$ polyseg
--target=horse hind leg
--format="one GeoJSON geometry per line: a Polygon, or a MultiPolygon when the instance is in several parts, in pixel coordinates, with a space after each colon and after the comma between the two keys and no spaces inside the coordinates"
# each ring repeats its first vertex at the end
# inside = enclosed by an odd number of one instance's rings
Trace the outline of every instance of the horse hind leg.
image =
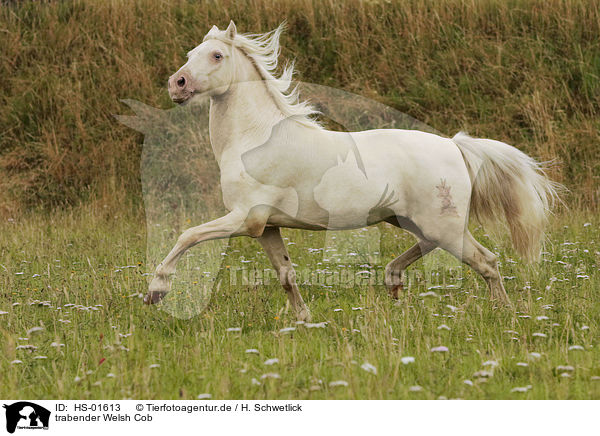
{"type": "Polygon", "coordinates": [[[483,246],[467,231],[462,239],[462,247],[460,247],[460,242],[456,241],[452,243],[440,243],[440,246],[448,251],[464,263],[468,265],[483,277],[490,291],[492,301],[496,300],[503,304],[510,306],[510,300],[503,286],[497,263],[497,257],[489,250],[483,246]]]}
{"type": "Polygon", "coordinates": [[[385,270],[385,283],[389,293],[392,298],[397,299],[399,298],[399,294],[403,289],[402,274],[405,269],[413,263],[437,247],[435,243],[425,240],[421,240],[405,252],[387,264],[385,270]]]}

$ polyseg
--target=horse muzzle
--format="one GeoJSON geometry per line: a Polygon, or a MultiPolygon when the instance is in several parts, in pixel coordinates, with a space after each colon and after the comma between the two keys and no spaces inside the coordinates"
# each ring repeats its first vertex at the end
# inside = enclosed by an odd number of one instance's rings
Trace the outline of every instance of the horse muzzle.
{"type": "Polygon", "coordinates": [[[192,80],[188,74],[184,72],[178,72],[169,78],[168,83],[168,91],[172,101],[179,104],[183,103],[191,98],[195,93],[194,85],[192,87],[192,80]]]}

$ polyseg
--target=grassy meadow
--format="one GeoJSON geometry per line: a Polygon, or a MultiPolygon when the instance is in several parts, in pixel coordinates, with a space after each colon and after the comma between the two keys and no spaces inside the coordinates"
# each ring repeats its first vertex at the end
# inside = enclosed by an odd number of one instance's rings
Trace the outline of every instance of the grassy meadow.
{"type": "Polygon", "coordinates": [[[240,32],[259,33],[272,30],[286,19],[288,29],[282,37],[282,59],[296,60],[297,80],[343,89],[390,106],[450,136],[463,129],[474,136],[494,138],[515,145],[538,159],[558,162],[551,176],[571,188],[573,206],[595,208],[600,204],[599,177],[600,111],[600,2],[596,0],[518,0],[450,1],[418,0],[381,1],[351,0],[249,0],[245,1],[75,0],[43,2],[9,2],[0,9],[0,213],[6,216],[35,207],[53,208],[97,201],[117,209],[124,203],[138,204],[141,189],[139,175],[142,135],[118,123],[112,115],[128,113],[120,99],[134,99],[162,109],[173,107],[166,90],[166,81],[184,62],[186,52],[197,45],[213,24],[223,28],[233,18],[240,32]]]}
{"type": "MultiPolygon", "coordinates": [[[[25,217],[0,224],[2,264],[0,307],[0,398],[154,398],[193,399],[202,394],[224,399],[426,399],[449,398],[480,399],[600,399],[600,313],[598,265],[600,230],[598,218],[575,213],[556,218],[541,265],[525,266],[514,256],[506,238],[495,244],[478,229],[475,234],[501,256],[501,270],[515,310],[493,307],[483,282],[465,268],[459,286],[432,286],[426,282],[415,283],[394,303],[383,286],[301,285],[301,291],[313,314],[313,324],[297,324],[294,316],[286,310],[286,297],[276,280],[257,285],[232,284],[226,276],[215,289],[204,313],[183,320],[158,307],[143,306],[140,296],[147,286],[144,223],[140,217],[110,215],[90,209],[77,214],[57,213],[53,218],[25,217]],[[448,351],[431,351],[440,345],[448,351]]],[[[316,249],[323,246],[322,233],[286,230],[291,257],[300,269],[336,271],[351,265],[324,264],[316,249]]],[[[244,264],[250,271],[269,269],[269,263],[256,241],[236,238],[225,253],[223,270],[244,264]]],[[[382,225],[381,260],[387,261],[412,243],[410,236],[382,225]]],[[[202,279],[199,273],[186,286],[193,287],[202,279]]],[[[174,284],[174,293],[186,284],[174,284]]],[[[423,269],[423,261],[413,267],[423,269]]]]}
{"type": "Polygon", "coordinates": [[[122,398],[309,399],[600,399],[600,219],[597,212],[600,204],[600,4],[597,0],[373,1],[260,0],[236,1],[89,1],[4,2],[0,8],[0,287],[0,398],[118,399],[122,398]],[[282,58],[296,61],[298,80],[345,90],[391,107],[449,136],[460,130],[510,143],[540,160],[556,162],[549,175],[567,186],[566,205],[553,216],[542,262],[527,266],[515,255],[506,236],[490,237],[479,226],[472,229],[478,240],[498,254],[513,309],[494,307],[482,280],[466,267],[444,276],[449,259],[436,251],[412,267],[410,287],[394,302],[381,283],[358,280],[349,284],[334,274],[345,271],[345,277],[378,277],[384,265],[413,244],[412,236],[383,224],[375,228],[382,239],[375,260],[372,252],[359,252],[357,260],[326,255],[327,237],[348,248],[361,239],[357,232],[334,234],[283,230],[291,257],[302,277],[301,292],[312,312],[312,324],[297,324],[277,279],[243,280],[234,274],[269,276],[270,264],[256,241],[245,239],[193,248],[182,260],[171,295],[161,306],[147,307],[141,303],[154,263],[168,252],[182,230],[202,222],[173,196],[161,203],[174,217],[160,221],[161,209],[147,203],[147,179],[167,191],[158,175],[165,167],[144,166],[144,160],[160,155],[166,163],[184,162],[167,169],[182,176],[173,182],[202,209],[217,210],[219,202],[216,168],[205,140],[182,139],[167,131],[178,147],[149,154],[132,118],[121,123],[112,115],[140,113],[119,101],[132,98],[154,108],[172,109],[165,82],[214,23],[222,28],[233,18],[240,32],[266,32],[287,19],[288,29],[282,38],[282,58]],[[314,272],[324,280],[310,280],[314,272]],[[198,316],[184,316],[189,308],[198,316]]]}

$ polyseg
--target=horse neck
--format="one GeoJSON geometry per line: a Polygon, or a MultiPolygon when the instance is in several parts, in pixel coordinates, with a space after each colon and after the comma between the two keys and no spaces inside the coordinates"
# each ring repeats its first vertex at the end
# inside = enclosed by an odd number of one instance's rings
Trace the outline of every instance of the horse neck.
{"type": "Polygon", "coordinates": [[[285,117],[269,93],[264,82],[260,80],[260,75],[256,74],[247,76],[244,81],[237,81],[231,85],[228,91],[221,95],[211,98],[209,129],[211,143],[217,162],[221,163],[221,157],[226,150],[236,149],[241,153],[249,149],[262,144],[267,141],[271,133],[272,128],[285,117]]]}

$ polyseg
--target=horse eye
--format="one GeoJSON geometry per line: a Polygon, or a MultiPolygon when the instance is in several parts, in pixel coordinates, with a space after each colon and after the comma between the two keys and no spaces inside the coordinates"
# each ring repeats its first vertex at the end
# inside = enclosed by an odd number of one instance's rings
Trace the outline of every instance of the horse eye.
{"type": "Polygon", "coordinates": [[[216,53],[213,55],[216,60],[221,60],[223,57],[223,55],[219,53],[216,53]]]}

